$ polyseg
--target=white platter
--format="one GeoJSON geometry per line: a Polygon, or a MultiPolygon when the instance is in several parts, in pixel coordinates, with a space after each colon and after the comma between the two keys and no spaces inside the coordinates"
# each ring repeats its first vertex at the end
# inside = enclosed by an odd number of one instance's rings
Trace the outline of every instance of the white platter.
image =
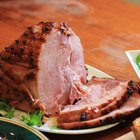
{"type": "Polygon", "coordinates": [[[71,135],[86,134],[98,132],[111,128],[117,125],[119,123],[114,123],[116,124],[111,124],[99,127],[86,129],[76,130],[67,130],[55,128],[50,128],[46,126],[48,125],[46,125],[39,127],[34,127],[38,130],[44,132],[52,133],[57,134],[61,134],[68,135],[66,134],[71,135]]]}
{"type": "MultiPolygon", "coordinates": [[[[93,133],[105,130],[113,127],[119,123],[111,124],[99,127],[87,129],[75,130],[66,130],[58,128],[53,126],[54,127],[49,127],[47,123],[45,124],[44,125],[40,127],[36,127],[35,125],[35,128],[43,132],[46,132],[58,134],[70,134],[74,135],[79,134],[84,134],[93,133]]],[[[95,68],[88,65],[86,65],[88,69],[88,73],[89,73],[88,78],[89,80],[92,76],[103,77],[101,78],[106,77],[112,78],[112,77],[105,73],[95,68]]],[[[51,121],[55,123],[55,120],[51,121]]],[[[49,126],[51,123],[52,122],[49,122],[49,126]]]]}
{"type": "MultiPolygon", "coordinates": [[[[45,121],[45,125],[44,123],[41,127],[34,126],[34,128],[40,131],[45,132],[56,134],[65,134],[63,135],[67,134],[72,135],[80,134],[84,134],[93,133],[105,130],[113,127],[119,123],[117,123],[111,124],[99,127],[87,129],[75,130],[66,130],[58,128],[57,127],[57,123],[56,118],[50,118],[52,119],[47,119],[49,120],[45,121]]],[[[89,79],[93,76],[101,77],[102,78],[107,77],[112,78],[112,77],[105,73],[95,68],[88,65],[86,65],[88,69],[88,74],[89,72],[88,79],[89,79]]],[[[18,110],[16,110],[14,114],[14,119],[18,120],[17,119],[20,121],[23,115],[27,115],[26,113],[18,110]]]]}
{"type": "Polygon", "coordinates": [[[131,51],[126,51],[125,53],[129,60],[132,66],[136,73],[140,80],[140,70],[136,63],[136,57],[140,54],[140,50],[129,50],[131,51]]]}

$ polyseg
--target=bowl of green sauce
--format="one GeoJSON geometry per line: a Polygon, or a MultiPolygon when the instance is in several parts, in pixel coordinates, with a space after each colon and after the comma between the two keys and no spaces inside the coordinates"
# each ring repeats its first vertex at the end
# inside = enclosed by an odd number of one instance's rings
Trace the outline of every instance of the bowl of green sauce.
{"type": "Polygon", "coordinates": [[[139,78],[140,80],[140,50],[129,50],[131,51],[126,51],[125,53],[128,58],[128,59],[130,62],[134,70],[139,78]]]}

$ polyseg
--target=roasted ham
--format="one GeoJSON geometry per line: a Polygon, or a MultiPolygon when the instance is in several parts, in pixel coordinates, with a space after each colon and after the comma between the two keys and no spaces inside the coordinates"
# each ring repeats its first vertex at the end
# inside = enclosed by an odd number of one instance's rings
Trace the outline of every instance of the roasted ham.
{"type": "Polygon", "coordinates": [[[7,99],[10,104],[22,110],[29,111],[33,111],[39,108],[43,110],[48,115],[54,115],[59,113],[59,106],[73,103],[75,99],[78,99],[83,93],[78,90],[77,86],[81,85],[86,84],[87,71],[86,71],[84,62],[83,53],[83,49],[81,43],[79,39],[67,24],[63,23],[44,22],[40,22],[39,24],[28,27],[28,30],[26,31],[16,40],[9,46],[4,49],[0,54],[0,80],[1,84],[0,93],[0,97],[7,99]]]}
{"type": "Polygon", "coordinates": [[[124,81],[108,78],[98,78],[94,77],[87,82],[87,71],[84,63],[83,48],[78,37],[66,23],[41,22],[30,27],[16,40],[4,50],[0,53],[0,98],[6,99],[10,105],[14,106],[19,109],[29,112],[33,112],[40,108],[48,117],[53,116],[57,116],[58,120],[58,126],[67,129],[71,129],[91,127],[99,126],[105,124],[119,121],[123,118],[120,116],[126,116],[131,114],[140,107],[140,95],[137,93],[139,89],[137,84],[131,81],[124,81]]]}

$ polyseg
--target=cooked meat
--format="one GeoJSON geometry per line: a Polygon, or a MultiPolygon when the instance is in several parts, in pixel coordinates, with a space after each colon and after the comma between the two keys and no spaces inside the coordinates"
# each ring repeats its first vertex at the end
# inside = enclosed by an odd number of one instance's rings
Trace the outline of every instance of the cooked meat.
{"type": "Polygon", "coordinates": [[[67,24],[63,23],[44,22],[40,22],[40,23],[31,27],[28,27],[28,30],[23,33],[19,39],[14,41],[11,45],[5,48],[0,54],[0,91],[0,97],[7,99],[9,103],[18,108],[24,110],[29,111],[33,111],[38,108],[40,108],[45,111],[45,113],[49,115],[53,115],[57,114],[59,110],[59,106],[73,103],[75,99],[77,99],[84,93],[78,90],[78,86],[82,87],[86,82],[87,72],[84,65],[83,50],[81,43],[79,39],[67,24]]]}
{"type": "Polygon", "coordinates": [[[88,82],[87,86],[92,90],[90,92],[85,95],[81,96],[81,98],[78,102],[73,105],[69,105],[64,107],[64,108],[60,113],[58,117],[58,122],[60,123],[80,121],[84,119],[83,118],[82,116],[86,116],[85,120],[88,120],[99,117],[110,112],[115,109],[121,106],[128,97],[132,94],[133,90],[129,85],[128,83],[130,82],[126,81],[121,81],[109,78],[98,78],[94,77],[88,82]]]}
{"type": "Polygon", "coordinates": [[[66,129],[89,127],[93,127],[101,125],[107,122],[113,122],[109,120],[121,119],[121,115],[128,115],[140,107],[140,99],[138,94],[131,95],[136,88],[133,84],[133,82],[121,81],[109,78],[99,78],[93,77],[87,84],[87,71],[85,67],[83,53],[83,48],[79,39],[68,25],[64,23],[42,22],[30,27],[16,40],[9,46],[4,49],[0,54],[0,98],[6,99],[10,105],[14,106],[19,109],[30,112],[32,112],[40,108],[47,116],[59,115],[58,118],[59,126],[66,129]],[[125,103],[124,103],[127,99],[129,100],[125,103]]]}
{"type": "Polygon", "coordinates": [[[104,115],[95,119],[92,119],[87,121],[83,121],[79,122],[80,121],[68,123],[59,123],[58,126],[65,129],[73,129],[86,128],[95,127],[111,123],[118,122],[123,120],[124,121],[126,117],[127,117],[134,113],[135,112],[139,114],[140,108],[140,94],[136,93],[134,93],[119,109],[117,109],[106,115],[104,115]]]}

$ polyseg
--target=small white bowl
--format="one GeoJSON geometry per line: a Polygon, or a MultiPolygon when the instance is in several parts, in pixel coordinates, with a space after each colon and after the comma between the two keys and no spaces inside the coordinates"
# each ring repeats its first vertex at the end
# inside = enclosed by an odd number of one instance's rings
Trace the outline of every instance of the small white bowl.
{"type": "Polygon", "coordinates": [[[130,62],[133,67],[133,69],[134,69],[136,73],[140,80],[140,70],[136,63],[136,57],[140,54],[140,50],[129,50],[131,51],[126,51],[125,53],[128,58],[130,62]]]}

